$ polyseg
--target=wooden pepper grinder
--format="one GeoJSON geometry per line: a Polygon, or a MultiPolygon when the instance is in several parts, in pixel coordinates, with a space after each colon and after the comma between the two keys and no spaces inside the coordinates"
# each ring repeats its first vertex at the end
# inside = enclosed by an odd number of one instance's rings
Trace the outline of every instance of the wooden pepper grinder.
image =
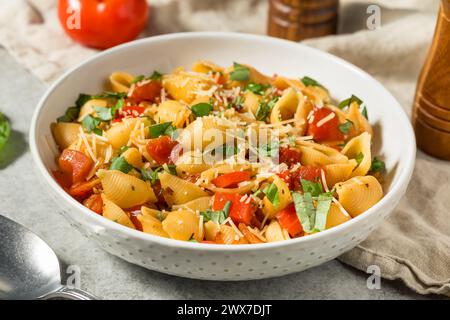
{"type": "Polygon", "coordinates": [[[417,87],[412,118],[418,147],[425,152],[440,159],[450,160],[450,0],[441,0],[441,4],[433,41],[419,79],[417,87]]]}
{"type": "Polygon", "coordinates": [[[328,35],[336,33],[338,16],[339,0],[269,0],[269,10],[268,35],[295,41],[299,41],[304,39],[328,35]]]}

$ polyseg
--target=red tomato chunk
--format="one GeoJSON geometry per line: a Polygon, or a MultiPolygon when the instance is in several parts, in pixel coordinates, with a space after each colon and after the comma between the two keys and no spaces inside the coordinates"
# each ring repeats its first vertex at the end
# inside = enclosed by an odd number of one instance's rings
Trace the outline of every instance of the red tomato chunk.
{"type": "Polygon", "coordinates": [[[257,207],[253,201],[246,203],[246,201],[241,202],[242,195],[238,194],[216,193],[214,197],[213,208],[214,211],[222,210],[227,202],[231,200],[231,204],[229,216],[235,224],[243,223],[249,226],[255,214],[257,207]]]}

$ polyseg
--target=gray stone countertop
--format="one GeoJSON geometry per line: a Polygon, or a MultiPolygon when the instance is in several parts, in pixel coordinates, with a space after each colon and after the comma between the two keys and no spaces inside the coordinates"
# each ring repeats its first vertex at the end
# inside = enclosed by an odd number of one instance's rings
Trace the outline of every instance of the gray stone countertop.
{"type": "Polygon", "coordinates": [[[145,269],[122,260],[103,251],[93,243],[74,230],[64,218],[57,214],[58,208],[43,189],[34,169],[28,145],[28,132],[33,110],[38,100],[45,90],[45,86],[16,62],[4,49],[0,48],[0,109],[12,121],[12,137],[0,156],[0,213],[21,223],[42,237],[56,252],[61,262],[63,276],[68,265],[77,265],[81,271],[81,287],[103,298],[112,299],[343,299],[424,299],[431,298],[415,294],[400,282],[381,280],[381,289],[369,290],[366,285],[368,275],[334,260],[303,272],[273,279],[239,282],[219,282],[194,280],[171,276],[145,269]]]}

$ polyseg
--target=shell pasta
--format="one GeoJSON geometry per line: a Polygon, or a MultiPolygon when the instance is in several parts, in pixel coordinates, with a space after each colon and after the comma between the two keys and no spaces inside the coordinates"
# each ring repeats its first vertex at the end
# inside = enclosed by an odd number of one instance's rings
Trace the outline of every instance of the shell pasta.
{"type": "Polygon", "coordinates": [[[109,74],[109,87],[103,92],[92,94],[82,93],[71,107],[50,126],[55,140],[61,151],[56,160],[57,168],[53,173],[56,181],[74,198],[93,212],[124,226],[157,236],[196,243],[235,245],[284,241],[317,233],[344,223],[368,210],[384,196],[382,187],[385,164],[380,158],[373,156],[371,148],[373,133],[365,103],[355,94],[337,104],[323,84],[307,76],[297,79],[265,75],[249,65],[235,63],[229,67],[221,67],[205,60],[193,63],[192,71],[178,68],[169,73],[154,72],[149,75],[134,75],[120,71],[109,74]]]}

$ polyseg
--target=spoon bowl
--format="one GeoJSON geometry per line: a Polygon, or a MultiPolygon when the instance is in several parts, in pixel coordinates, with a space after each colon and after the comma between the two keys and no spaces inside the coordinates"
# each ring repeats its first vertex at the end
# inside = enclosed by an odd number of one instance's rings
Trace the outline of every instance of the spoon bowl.
{"type": "Polygon", "coordinates": [[[95,297],[80,290],[67,288],[61,284],[60,265],[57,257],[53,250],[40,238],[28,229],[4,216],[0,215],[0,237],[3,243],[0,247],[0,299],[5,299],[13,300],[61,298],[78,299],[95,299],[95,297]]]}

